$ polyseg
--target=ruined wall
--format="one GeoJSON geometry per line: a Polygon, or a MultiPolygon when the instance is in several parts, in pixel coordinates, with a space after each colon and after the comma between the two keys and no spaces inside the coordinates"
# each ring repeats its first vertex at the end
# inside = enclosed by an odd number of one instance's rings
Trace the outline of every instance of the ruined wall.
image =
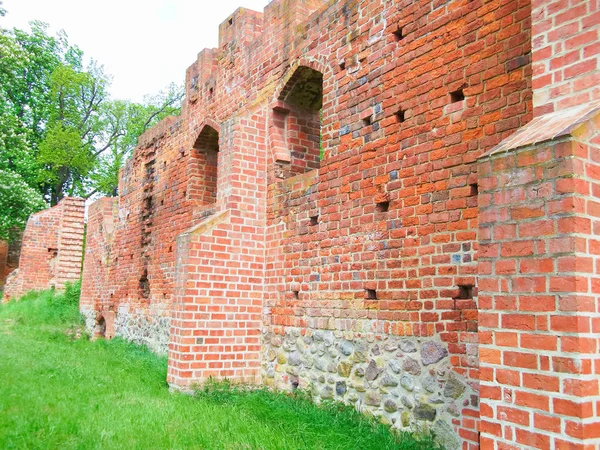
{"type": "Polygon", "coordinates": [[[52,288],[62,289],[67,282],[73,282],[79,280],[81,272],[82,249],[84,233],[84,199],[66,197],[55,207],[40,212],[30,216],[23,236],[18,269],[11,273],[7,280],[4,292],[4,299],[18,297],[32,290],[40,290],[52,288]]]}
{"type": "Polygon", "coordinates": [[[0,290],[3,290],[7,278],[14,270],[18,268],[22,239],[22,233],[18,233],[11,242],[4,241],[0,241],[0,290]]]}
{"type": "Polygon", "coordinates": [[[97,334],[124,336],[166,352],[168,326],[169,384],[184,389],[211,376],[270,384],[282,389],[310,388],[316,397],[335,398],[375,412],[400,429],[424,423],[434,427],[451,448],[478,443],[477,268],[477,158],[531,119],[530,8],[528,1],[379,2],[271,2],[262,13],[240,9],[221,24],[218,49],[203,50],[186,74],[187,95],[180,118],[169,118],[142,137],[134,155],[122,172],[119,199],[98,202],[90,211],[81,307],[97,334]]]}

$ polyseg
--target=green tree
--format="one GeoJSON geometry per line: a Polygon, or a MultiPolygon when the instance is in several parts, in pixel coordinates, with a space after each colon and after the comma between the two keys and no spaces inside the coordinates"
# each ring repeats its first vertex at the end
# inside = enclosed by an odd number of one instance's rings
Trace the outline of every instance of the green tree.
{"type": "MultiPolygon", "coordinates": [[[[99,65],[93,62],[84,66],[82,50],[70,44],[65,33],[61,31],[55,36],[48,35],[48,25],[41,22],[32,22],[30,31],[0,28],[0,170],[5,178],[4,186],[29,187],[24,198],[15,197],[0,204],[0,215],[14,227],[25,223],[22,215],[17,214],[17,208],[8,205],[21,205],[25,216],[40,206],[39,198],[43,198],[52,206],[69,194],[88,198],[94,194],[117,195],[119,171],[135,146],[140,135],[157,122],[169,115],[178,114],[183,92],[181,87],[173,85],[156,96],[147,98],[141,103],[109,99],[108,90],[110,79],[99,65]],[[37,198],[31,195],[37,190],[37,198]]],[[[0,0],[0,16],[6,14],[0,0]]]]}
{"type": "Polygon", "coordinates": [[[95,167],[99,155],[109,148],[115,136],[110,136],[108,142],[103,142],[103,111],[101,106],[107,96],[106,89],[108,81],[101,68],[92,64],[87,71],[79,71],[68,65],[58,67],[53,71],[50,81],[50,99],[51,109],[44,136],[41,140],[37,159],[42,167],[39,179],[51,204],[55,204],[66,195],[86,196],[89,190],[89,176],[95,167]]]}
{"type": "Polygon", "coordinates": [[[29,216],[45,207],[45,203],[39,192],[29,186],[21,176],[13,172],[2,170],[0,168],[0,240],[12,240],[13,234],[19,230],[23,229],[29,216]]]}
{"type": "Polygon", "coordinates": [[[31,22],[31,33],[16,29],[10,30],[0,29],[0,113],[0,169],[7,169],[19,173],[30,186],[45,190],[39,183],[41,166],[37,159],[40,144],[48,130],[48,124],[55,105],[52,100],[51,84],[53,73],[62,66],[71,66],[80,71],[82,51],[68,44],[66,35],[62,32],[55,37],[47,36],[47,25],[40,22],[31,22]]]}
{"type": "Polygon", "coordinates": [[[168,88],[153,96],[147,96],[142,104],[119,100],[106,103],[104,111],[104,124],[105,142],[109,143],[109,147],[99,155],[97,167],[91,177],[94,188],[92,194],[98,193],[115,197],[118,193],[118,183],[119,171],[137,144],[138,138],[155,124],[166,117],[180,114],[180,105],[184,95],[184,90],[182,86],[171,84],[168,88]]]}

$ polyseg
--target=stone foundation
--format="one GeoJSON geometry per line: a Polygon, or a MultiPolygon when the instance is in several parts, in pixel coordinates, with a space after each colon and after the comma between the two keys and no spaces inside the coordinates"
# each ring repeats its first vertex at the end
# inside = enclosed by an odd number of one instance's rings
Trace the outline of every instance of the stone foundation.
{"type": "Polygon", "coordinates": [[[264,334],[263,377],[265,385],[288,391],[298,389],[309,390],[317,401],[333,399],[353,405],[361,412],[370,412],[395,428],[404,430],[431,429],[439,436],[443,436],[443,445],[450,450],[460,448],[460,441],[452,429],[452,421],[460,415],[463,408],[467,406],[477,409],[479,401],[477,386],[468,382],[451,370],[447,346],[435,339],[410,337],[402,338],[371,334],[366,335],[329,331],[310,330],[304,335],[297,329],[288,329],[284,336],[268,332],[264,334]]]}
{"type": "Polygon", "coordinates": [[[163,310],[143,311],[131,311],[126,305],[119,308],[118,313],[108,312],[111,316],[109,320],[106,313],[102,314],[93,310],[87,309],[81,311],[85,321],[86,330],[90,336],[113,338],[114,337],[120,337],[140,345],[144,345],[154,352],[160,355],[166,355],[168,351],[168,347],[170,323],[170,317],[163,310]],[[100,317],[105,317],[106,323],[106,330],[103,334],[98,332],[98,322],[100,317]]]}

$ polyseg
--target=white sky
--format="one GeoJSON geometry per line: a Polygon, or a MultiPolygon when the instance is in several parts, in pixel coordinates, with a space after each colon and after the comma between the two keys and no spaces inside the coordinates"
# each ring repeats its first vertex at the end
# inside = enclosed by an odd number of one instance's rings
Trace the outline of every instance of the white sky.
{"type": "Polygon", "coordinates": [[[84,57],[94,59],[104,66],[106,72],[114,77],[110,91],[113,98],[141,101],[144,95],[155,94],[172,82],[184,83],[186,68],[194,62],[198,53],[204,48],[216,47],[218,42],[218,25],[240,6],[261,12],[270,0],[95,0],[3,0],[3,5],[8,14],[0,20],[0,25],[6,28],[16,27],[29,30],[28,21],[41,20],[51,25],[51,33],[64,28],[69,38],[69,42],[78,46],[84,51],[84,57]]]}

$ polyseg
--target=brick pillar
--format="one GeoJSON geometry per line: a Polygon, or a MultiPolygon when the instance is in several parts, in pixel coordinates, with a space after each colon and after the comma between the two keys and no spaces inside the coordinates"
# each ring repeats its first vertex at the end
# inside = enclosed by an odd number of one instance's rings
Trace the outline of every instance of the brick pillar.
{"type": "Polygon", "coordinates": [[[63,206],[58,243],[58,252],[56,264],[56,288],[63,289],[66,283],[78,281],[81,275],[83,242],[84,236],[84,223],[85,203],[84,199],[68,197],[62,200],[63,206]]]}
{"type": "Polygon", "coordinates": [[[89,332],[93,334],[99,318],[104,317],[106,324],[106,330],[105,337],[112,337],[109,333],[111,325],[110,320],[114,318],[114,314],[105,315],[113,308],[112,294],[116,290],[111,283],[110,276],[113,272],[114,268],[111,256],[111,247],[114,241],[114,234],[116,214],[117,199],[106,197],[98,200],[89,206],[88,211],[86,246],[83,267],[80,303],[80,310],[86,319],[86,324],[89,332]]]}
{"type": "Polygon", "coordinates": [[[600,108],[595,107],[580,107],[546,115],[536,119],[481,159],[479,169],[479,309],[480,364],[481,370],[481,449],[527,449],[531,448],[574,449],[600,448],[600,186],[600,108]]]}
{"type": "Polygon", "coordinates": [[[532,47],[534,103],[534,115],[539,115],[572,106],[583,104],[595,99],[600,99],[600,2],[596,0],[578,0],[564,1],[532,0],[532,47]]]}
{"type": "Polygon", "coordinates": [[[247,118],[240,118],[223,123],[220,127],[216,213],[178,237],[175,286],[170,335],[168,381],[171,386],[184,390],[210,379],[229,379],[235,382],[260,382],[260,331],[262,315],[265,251],[266,183],[266,146],[262,137],[265,133],[265,115],[262,111],[247,118]]]}

